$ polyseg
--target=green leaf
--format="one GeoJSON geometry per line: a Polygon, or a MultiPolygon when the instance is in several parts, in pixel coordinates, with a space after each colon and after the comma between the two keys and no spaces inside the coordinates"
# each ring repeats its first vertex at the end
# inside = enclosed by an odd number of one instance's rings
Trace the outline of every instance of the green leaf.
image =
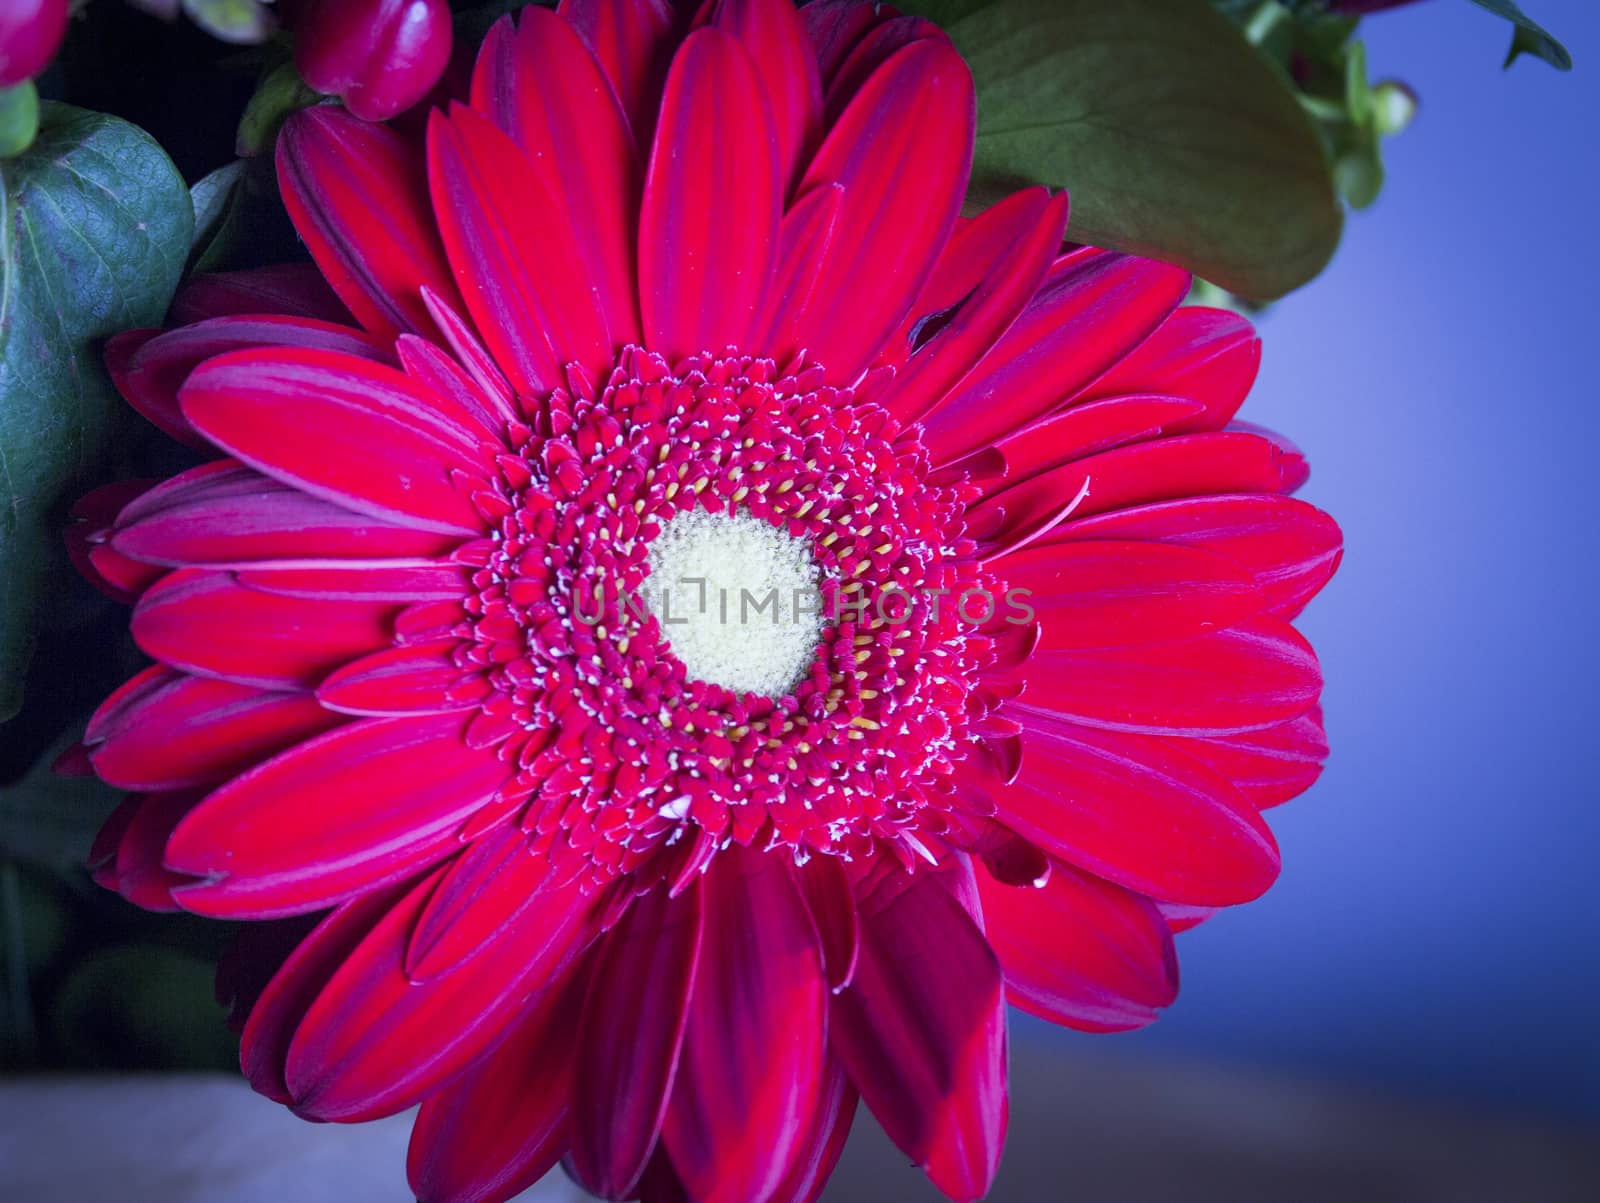
{"type": "Polygon", "coordinates": [[[46,567],[64,557],[59,530],[64,507],[97,468],[120,406],[99,358],[99,341],[122,329],[160,324],[177,283],[193,230],[193,212],[185,183],[161,148],[138,128],[116,118],[49,102],[43,104],[40,137],[24,155],[0,163],[0,722],[14,715],[20,704],[21,680],[32,649],[34,620],[46,567]]]}
{"type": "Polygon", "coordinates": [[[207,174],[191,188],[191,199],[194,218],[194,232],[191,245],[191,251],[199,250],[215,232],[226,210],[233,190],[243,173],[244,162],[236,160],[207,174]]]}
{"type": "MultiPolygon", "coordinates": [[[[1283,78],[1226,19],[1202,0],[994,0],[952,23],[947,30],[972,67],[978,86],[978,136],[971,201],[985,203],[1032,183],[1066,188],[1071,194],[1070,238],[1175,262],[1236,293],[1259,300],[1278,297],[1316,276],[1337,247],[1343,215],[1317,131],[1283,78]]],[[[906,6],[920,12],[940,10],[942,4],[914,1],[906,6]]]]}
{"type": "Polygon", "coordinates": [[[1518,5],[1510,0],[1472,0],[1480,7],[1513,23],[1514,27],[1512,43],[1504,65],[1508,67],[1522,54],[1530,54],[1563,71],[1571,71],[1572,63],[1570,54],[1556,38],[1522,11],[1518,5]]]}
{"type": "Polygon", "coordinates": [[[48,1018],[57,1045],[64,1051],[69,1065],[103,1071],[108,1069],[215,1070],[237,1067],[238,1043],[225,1026],[226,1010],[214,999],[214,968],[204,960],[177,949],[142,943],[99,949],[76,964],[51,1002],[48,1018]]]}
{"type": "Polygon", "coordinates": [[[283,123],[293,112],[319,102],[321,95],[304,83],[292,62],[284,62],[267,72],[248,102],[237,131],[235,150],[242,158],[258,155],[270,150],[283,123]]]}
{"type": "Polygon", "coordinates": [[[85,863],[96,833],[124,795],[93,777],[66,777],[55,774],[50,766],[72,741],[70,737],[57,742],[19,781],[0,788],[0,858],[13,858],[57,871],[78,869],[85,863]]]}

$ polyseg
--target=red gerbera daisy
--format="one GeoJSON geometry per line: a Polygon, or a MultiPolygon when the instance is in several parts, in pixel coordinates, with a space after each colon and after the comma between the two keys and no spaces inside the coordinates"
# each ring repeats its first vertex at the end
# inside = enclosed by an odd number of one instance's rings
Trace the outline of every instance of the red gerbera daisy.
{"type": "Polygon", "coordinates": [[[607,1199],[811,1200],[829,1175],[860,1098],[945,1194],[971,1200],[992,1182],[1006,1127],[1005,1002],[1097,1032],[1147,1024],[1177,991],[1171,933],[1267,889],[1279,858],[1259,811],[1309,786],[1324,756],[1316,659],[1289,621],[1334,571],[1340,535],[1328,517],[1285,495],[1305,479],[1304,460],[1282,439],[1230,422],[1254,376],[1259,344],[1240,318],[1180,305],[1190,280],[1168,265],[1062,242],[1068,202],[1035,188],[962,220],[975,114],[969,71],[937,27],[864,3],[719,0],[681,21],[663,0],[573,0],[496,26],[479,54],[470,102],[433,115],[417,140],[326,106],[293,117],[280,139],[279,178],[293,220],[356,327],[293,269],[203,282],[179,306],[188,326],[122,336],[109,355],[121,388],[142,413],[214,459],[156,486],[116,486],[85,499],[80,562],[133,605],[133,635],[155,662],[101,707],[86,736],[95,770],[134,793],[94,852],[98,877],[141,904],[231,918],[322,917],[257,930],[306,936],[264,985],[245,958],[228,963],[224,987],[246,1007],[242,1061],[254,1087],[313,1119],[359,1121],[419,1104],[409,1171],[423,1201],[505,1200],[558,1163],[607,1199]]]}

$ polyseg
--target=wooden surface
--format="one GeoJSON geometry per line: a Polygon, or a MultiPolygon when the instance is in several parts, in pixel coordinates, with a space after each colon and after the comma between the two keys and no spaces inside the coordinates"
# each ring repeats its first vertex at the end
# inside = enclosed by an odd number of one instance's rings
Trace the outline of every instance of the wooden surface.
{"type": "MultiPolygon", "coordinates": [[[[1479,1113],[1237,1070],[1153,1063],[1120,1056],[1024,1047],[1014,1054],[1012,1127],[1005,1164],[991,1200],[1012,1203],[1591,1203],[1600,1200],[1600,1130],[1479,1113]]],[[[354,1127],[306,1124],[224,1077],[133,1077],[109,1079],[18,1079],[0,1084],[0,1203],[406,1203],[403,1164],[409,1117],[354,1127]]],[[[938,1197],[863,1117],[824,1203],[932,1202],[938,1197]]],[[[530,1203],[575,1203],[583,1198],[558,1172],[524,1197],[530,1203]]]]}

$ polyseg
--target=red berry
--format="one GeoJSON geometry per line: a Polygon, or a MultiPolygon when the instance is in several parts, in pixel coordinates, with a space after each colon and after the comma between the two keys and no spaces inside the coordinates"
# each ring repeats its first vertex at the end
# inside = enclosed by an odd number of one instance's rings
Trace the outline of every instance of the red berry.
{"type": "Polygon", "coordinates": [[[446,0],[309,0],[303,7],[296,31],[295,63],[306,82],[320,92],[339,96],[354,115],[370,121],[386,120],[416,104],[435,86],[449,59],[452,40],[451,16],[446,0]]]}
{"type": "Polygon", "coordinates": [[[33,78],[44,71],[54,57],[64,37],[68,19],[68,0],[5,0],[0,5],[0,87],[9,87],[33,78]]]}

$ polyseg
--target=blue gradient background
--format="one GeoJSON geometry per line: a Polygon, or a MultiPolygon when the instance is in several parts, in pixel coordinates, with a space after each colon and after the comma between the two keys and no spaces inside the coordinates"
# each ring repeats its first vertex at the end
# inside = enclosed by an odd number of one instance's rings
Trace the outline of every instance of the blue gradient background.
{"type": "Polygon", "coordinates": [[[1315,790],[1273,814],[1286,871],[1268,897],[1181,938],[1184,989],[1175,1010],[1145,1034],[1095,1039],[1130,1056],[1170,1052],[1232,1058],[1521,1110],[1600,1116],[1600,918],[1595,881],[1600,835],[1594,641],[1597,409],[1597,120],[1600,116],[1600,7],[1591,0],[1524,0],[1524,7],[1564,39],[1578,64],[1568,76],[1526,58],[1501,74],[1508,27],[1464,0],[1431,0],[1364,23],[1372,75],[1404,77],[1423,97],[1418,121],[1388,147],[1389,181],[1375,208],[1350,216],[1343,247],[1326,275],[1264,318],[1264,371],[1243,416],[1288,432],[1309,454],[1314,474],[1303,494],[1341,520],[1348,544],[1342,571],[1302,624],[1323,656],[1333,761],[1315,790]]]}

